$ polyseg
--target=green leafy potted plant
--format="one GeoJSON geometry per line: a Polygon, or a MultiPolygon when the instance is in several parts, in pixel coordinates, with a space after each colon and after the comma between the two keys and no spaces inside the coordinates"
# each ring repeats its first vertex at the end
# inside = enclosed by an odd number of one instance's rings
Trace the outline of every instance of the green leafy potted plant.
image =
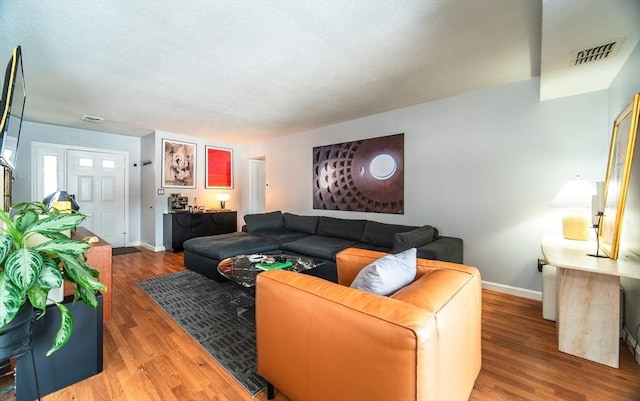
{"type": "MultiPolygon", "coordinates": [[[[89,306],[94,308],[98,306],[97,291],[105,291],[106,287],[98,280],[99,272],[85,263],[84,253],[90,245],[83,241],[72,240],[63,233],[74,229],[85,220],[86,216],[71,210],[62,212],[54,208],[49,209],[41,202],[17,203],[11,208],[17,212],[12,216],[0,209],[0,277],[0,334],[6,325],[14,319],[21,307],[30,305],[42,311],[40,318],[45,314],[49,291],[62,286],[64,280],[75,285],[74,300],[80,299],[89,306]],[[37,242],[33,239],[39,235],[43,236],[37,242]]],[[[54,301],[61,315],[61,323],[47,356],[61,348],[69,339],[73,331],[73,318],[67,306],[54,301]]]]}

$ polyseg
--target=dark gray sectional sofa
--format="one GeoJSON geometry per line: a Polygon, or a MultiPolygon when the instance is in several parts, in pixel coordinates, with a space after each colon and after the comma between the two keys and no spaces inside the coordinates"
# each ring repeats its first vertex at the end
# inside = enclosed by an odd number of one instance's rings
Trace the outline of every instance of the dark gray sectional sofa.
{"type": "Polygon", "coordinates": [[[225,258],[242,254],[288,254],[309,256],[327,262],[318,267],[307,271],[307,273],[337,282],[335,259],[337,253],[349,247],[355,247],[394,253],[417,247],[417,257],[463,263],[463,242],[460,238],[441,236],[436,228],[426,225],[421,227],[389,224],[366,220],[343,219],[321,216],[305,216],[279,211],[266,213],[245,215],[245,224],[240,232],[211,236],[193,238],[184,242],[184,263],[187,268],[215,280],[224,280],[217,271],[217,264],[225,258]]]}

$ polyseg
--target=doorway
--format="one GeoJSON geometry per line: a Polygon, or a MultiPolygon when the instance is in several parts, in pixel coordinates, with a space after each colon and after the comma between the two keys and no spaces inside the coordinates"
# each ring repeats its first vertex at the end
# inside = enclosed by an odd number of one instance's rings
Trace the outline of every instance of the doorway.
{"type": "Polygon", "coordinates": [[[251,159],[249,162],[249,213],[264,213],[266,209],[266,183],[265,160],[251,159]]]}
{"type": "Polygon", "coordinates": [[[33,195],[32,199],[41,199],[58,190],[64,190],[73,195],[80,207],[80,212],[88,217],[81,225],[105,240],[115,247],[124,247],[127,243],[127,230],[128,220],[127,211],[128,193],[127,188],[128,178],[125,166],[125,153],[98,149],[60,147],[53,144],[34,144],[32,155],[32,162],[35,166],[32,170],[33,195]]]}

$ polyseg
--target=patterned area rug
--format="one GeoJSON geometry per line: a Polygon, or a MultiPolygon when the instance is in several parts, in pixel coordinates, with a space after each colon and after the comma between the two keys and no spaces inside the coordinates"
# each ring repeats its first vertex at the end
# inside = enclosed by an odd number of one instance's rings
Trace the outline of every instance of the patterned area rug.
{"type": "Polygon", "coordinates": [[[255,315],[254,298],[250,291],[230,281],[220,283],[208,279],[197,273],[188,270],[180,272],[138,281],[137,283],[156,303],[218,362],[253,396],[266,388],[266,381],[256,373],[255,315]]]}

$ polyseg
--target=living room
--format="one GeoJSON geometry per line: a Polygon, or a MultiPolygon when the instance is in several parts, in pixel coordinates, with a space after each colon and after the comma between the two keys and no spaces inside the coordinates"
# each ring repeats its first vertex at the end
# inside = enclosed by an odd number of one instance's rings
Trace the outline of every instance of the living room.
{"type": "MultiPolygon", "coordinates": [[[[161,148],[162,138],[196,144],[198,151],[196,172],[205,170],[204,146],[217,146],[233,150],[235,184],[226,207],[238,211],[240,226],[247,211],[248,160],[264,159],[266,163],[266,209],[356,219],[368,219],[397,224],[432,224],[443,234],[462,238],[464,242],[464,263],[480,268],[484,288],[537,300],[541,298],[542,276],[535,266],[541,255],[540,242],[543,235],[561,233],[560,212],[547,205],[565,182],[577,175],[594,184],[605,179],[613,121],[631,96],[640,91],[640,49],[637,35],[626,39],[625,46],[631,46],[627,58],[608,84],[593,91],[540,101],[544,77],[534,73],[508,83],[478,88],[443,98],[365,114],[358,117],[251,143],[235,142],[222,134],[208,138],[149,126],[147,132],[134,136],[97,131],[90,127],[80,128],[26,120],[23,124],[14,179],[13,201],[32,200],[30,150],[34,142],[110,150],[127,154],[127,245],[162,251],[162,214],[167,212],[167,197],[174,189],[164,188],[164,195],[157,195],[161,185],[161,148]],[[329,144],[397,134],[405,134],[405,212],[398,215],[362,213],[312,209],[311,160],[313,147],[329,144]]],[[[638,283],[623,278],[625,293],[625,327],[633,346],[637,343],[636,329],[640,322],[638,303],[638,283]]],[[[216,190],[204,189],[202,174],[195,189],[177,189],[206,207],[217,208],[216,190]]],[[[12,44],[1,43],[0,53],[5,59],[14,43],[11,33],[0,28],[1,37],[11,39],[12,44]]],[[[23,44],[26,74],[31,50],[23,44]]],[[[612,31],[610,39],[619,37],[612,31]]]]}

